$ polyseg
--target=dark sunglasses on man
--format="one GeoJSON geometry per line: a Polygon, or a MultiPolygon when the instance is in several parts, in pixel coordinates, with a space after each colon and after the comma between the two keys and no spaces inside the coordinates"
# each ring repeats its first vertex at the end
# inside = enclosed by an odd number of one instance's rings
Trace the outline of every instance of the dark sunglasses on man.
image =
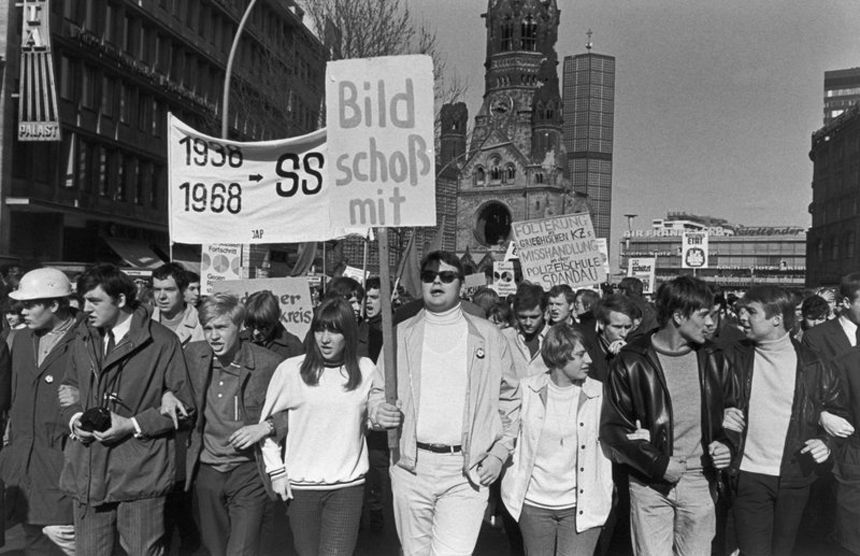
{"type": "Polygon", "coordinates": [[[459,277],[457,272],[451,271],[443,271],[439,272],[431,270],[423,270],[420,274],[421,281],[424,283],[433,283],[438,275],[441,282],[445,284],[450,284],[459,277]]]}

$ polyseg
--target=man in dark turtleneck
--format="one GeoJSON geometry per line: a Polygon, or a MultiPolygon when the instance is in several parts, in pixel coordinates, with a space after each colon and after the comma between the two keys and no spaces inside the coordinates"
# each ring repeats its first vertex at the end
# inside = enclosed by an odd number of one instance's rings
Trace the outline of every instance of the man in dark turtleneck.
{"type": "MultiPolygon", "coordinates": [[[[473,552],[487,504],[489,485],[497,479],[512,450],[518,428],[519,396],[508,344],[491,322],[465,313],[461,308],[459,296],[464,280],[463,268],[458,258],[450,252],[436,251],[426,255],[420,266],[424,309],[397,326],[397,398],[403,417],[397,450],[392,450],[391,477],[396,525],[404,554],[469,554],[473,552]]],[[[379,422],[372,413],[371,422],[379,422]]]]}

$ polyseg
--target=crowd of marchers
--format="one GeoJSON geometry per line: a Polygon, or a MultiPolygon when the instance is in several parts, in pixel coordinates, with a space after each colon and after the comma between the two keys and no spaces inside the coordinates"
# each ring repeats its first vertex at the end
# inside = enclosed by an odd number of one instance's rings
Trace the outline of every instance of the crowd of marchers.
{"type": "Polygon", "coordinates": [[[844,276],[839,287],[801,295],[776,286],[753,286],[740,296],[717,294],[702,280],[683,275],[663,283],[649,300],[637,278],[624,278],[616,292],[522,283],[507,299],[484,287],[464,299],[464,268],[455,254],[436,250],[420,261],[421,298],[400,301],[393,310],[394,370],[384,368],[380,279],[333,278],[320,297],[304,340],[285,329],[277,297],[267,290],[243,298],[221,293],[200,297],[200,277],[171,262],[153,271],[151,280],[133,279],[112,264],[98,264],[72,279],[55,268],[6,269],[2,277],[4,323],[0,348],[0,409],[6,417],[0,472],[5,487],[5,526],[22,525],[27,554],[132,555],[188,554],[257,555],[273,532],[273,512],[286,509],[294,550],[302,556],[354,554],[360,528],[378,532],[392,514],[402,555],[472,554],[484,521],[502,523],[513,555],[791,555],[798,536],[814,526],[831,554],[860,554],[860,437],[854,431],[860,408],[860,273],[844,276]]]}

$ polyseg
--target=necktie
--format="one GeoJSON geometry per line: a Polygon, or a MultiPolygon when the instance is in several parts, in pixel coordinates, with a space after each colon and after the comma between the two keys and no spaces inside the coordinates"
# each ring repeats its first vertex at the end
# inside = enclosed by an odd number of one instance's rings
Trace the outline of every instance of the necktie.
{"type": "Polygon", "coordinates": [[[855,331],[855,342],[854,346],[856,347],[860,346],[860,326],[858,326],[855,331]]]}
{"type": "Polygon", "coordinates": [[[106,345],[105,355],[109,354],[113,350],[115,346],[115,338],[112,330],[108,330],[105,335],[106,345]]]}

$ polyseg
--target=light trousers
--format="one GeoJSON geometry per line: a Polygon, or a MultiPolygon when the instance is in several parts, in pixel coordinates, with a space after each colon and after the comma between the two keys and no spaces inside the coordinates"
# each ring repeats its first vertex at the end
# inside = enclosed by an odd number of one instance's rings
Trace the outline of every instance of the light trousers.
{"type": "Polygon", "coordinates": [[[715,508],[707,480],[700,471],[689,471],[684,473],[678,483],[665,496],[630,475],[631,534],[634,554],[638,556],[711,556],[711,543],[716,531],[716,519],[715,508]]]}
{"type": "Polygon", "coordinates": [[[488,499],[488,488],[473,484],[463,473],[463,454],[439,454],[419,449],[415,474],[394,464],[390,467],[395,521],[404,556],[443,555],[470,555],[474,551],[488,499]]]}

